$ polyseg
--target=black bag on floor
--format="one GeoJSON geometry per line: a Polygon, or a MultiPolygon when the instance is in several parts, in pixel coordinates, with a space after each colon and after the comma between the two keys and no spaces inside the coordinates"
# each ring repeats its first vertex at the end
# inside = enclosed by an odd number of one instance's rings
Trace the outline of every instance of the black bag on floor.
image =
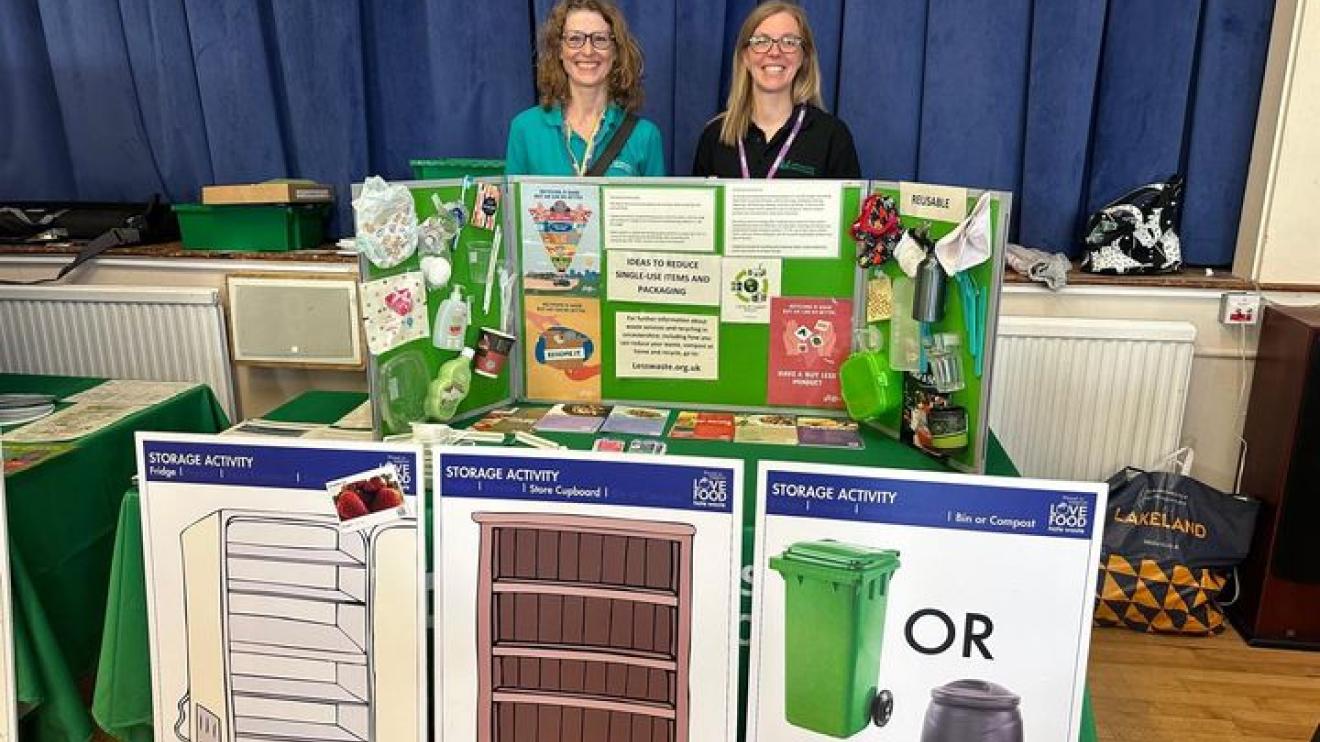
{"type": "Polygon", "coordinates": [[[84,243],[77,257],[52,278],[27,281],[0,280],[3,284],[27,284],[57,281],[88,260],[113,247],[170,242],[179,240],[179,227],[173,210],[156,195],[145,203],[50,202],[0,203],[0,243],[44,244],[49,243],[84,243]]]}
{"type": "Polygon", "coordinates": [[[1227,573],[1247,556],[1260,504],[1255,498],[1226,494],[1192,477],[1173,472],[1150,472],[1128,467],[1111,477],[1102,548],[1095,620],[1099,625],[1120,626],[1153,633],[1204,635],[1222,632],[1225,621],[1217,597],[1227,581],[1227,573]]]}

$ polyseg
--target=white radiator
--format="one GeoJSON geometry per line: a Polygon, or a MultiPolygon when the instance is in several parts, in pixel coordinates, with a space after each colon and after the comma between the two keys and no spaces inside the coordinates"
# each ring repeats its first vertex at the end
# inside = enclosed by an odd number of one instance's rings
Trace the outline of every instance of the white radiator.
{"type": "Polygon", "coordinates": [[[1101,481],[1127,465],[1148,467],[1179,447],[1197,328],[1186,322],[1019,317],[1001,316],[996,340],[990,425],[1023,476],[1101,481]]]}
{"type": "Polygon", "coordinates": [[[105,286],[52,286],[48,287],[0,287],[0,372],[197,382],[208,384],[231,418],[237,419],[224,312],[217,290],[105,286]]]}

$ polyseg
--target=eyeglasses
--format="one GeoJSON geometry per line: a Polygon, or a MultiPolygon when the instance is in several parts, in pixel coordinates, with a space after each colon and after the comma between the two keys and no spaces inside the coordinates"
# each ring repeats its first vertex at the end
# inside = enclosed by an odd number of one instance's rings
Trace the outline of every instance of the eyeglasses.
{"type": "Polygon", "coordinates": [[[592,48],[601,51],[610,50],[614,41],[613,33],[605,32],[586,33],[580,32],[567,32],[562,35],[562,41],[569,49],[580,49],[590,40],[592,48]]]}
{"type": "Polygon", "coordinates": [[[785,35],[777,39],[766,35],[755,35],[748,38],[747,47],[754,52],[762,54],[769,52],[772,46],[777,45],[783,54],[793,54],[801,50],[805,43],[803,38],[793,35],[785,35]]]}

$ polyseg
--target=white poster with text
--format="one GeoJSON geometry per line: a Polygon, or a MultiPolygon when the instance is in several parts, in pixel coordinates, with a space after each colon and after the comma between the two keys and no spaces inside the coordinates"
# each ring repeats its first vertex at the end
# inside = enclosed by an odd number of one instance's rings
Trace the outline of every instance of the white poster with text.
{"type": "Polygon", "coordinates": [[[715,316],[671,313],[618,312],[615,326],[616,376],[620,378],[662,378],[674,380],[714,380],[719,378],[719,318],[715,316]]]}
{"type": "Polygon", "coordinates": [[[711,187],[607,187],[602,190],[605,219],[604,239],[607,250],[660,250],[674,252],[715,252],[715,189],[711,187]]]}
{"type": "Polygon", "coordinates": [[[610,301],[624,301],[695,306],[718,306],[720,302],[719,278],[720,274],[720,258],[715,255],[701,255],[623,252],[610,251],[607,258],[608,266],[607,296],[610,301]]]}
{"type": "Polygon", "coordinates": [[[838,181],[786,180],[740,180],[727,182],[725,186],[725,257],[765,257],[830,259],[840,255],[840,228],[844,186],[838,181]]]}

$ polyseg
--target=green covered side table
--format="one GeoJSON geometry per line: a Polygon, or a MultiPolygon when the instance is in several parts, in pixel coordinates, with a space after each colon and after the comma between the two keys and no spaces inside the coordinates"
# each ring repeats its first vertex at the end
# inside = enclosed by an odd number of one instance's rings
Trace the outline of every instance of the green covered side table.
{"type": "MultiPolygon", "coordinates": [[[[96,668],[121,500],[136,470],[134,433],[139,430],[211,433],[229,425],[226,416],[208,387],[196,386],[77,440],[69,451],[5,478],[14,610],[17,701],[23,714],[20,736],[26,741],[84,741],[92,735],[93,724],[78,683],[91,677],[96,668]]],[[[98,378],[0,374],[0,393],[36,392],[65,397],[105,382],[98,378]]]]}

